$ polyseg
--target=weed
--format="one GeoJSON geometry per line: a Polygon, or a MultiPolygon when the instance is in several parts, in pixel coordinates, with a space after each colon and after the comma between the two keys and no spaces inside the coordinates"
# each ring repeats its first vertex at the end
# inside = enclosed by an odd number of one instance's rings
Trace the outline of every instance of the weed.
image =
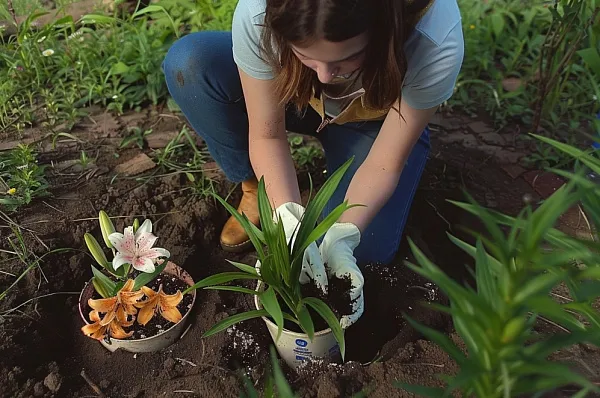
{"type": "Polygon", "coordinates": [[[316,166],[316,160],[323,158],[324,154],[320,149],[313,145],[309,144],[305,144],[303,137],[299,136],[290,136],[288,139],[290,146],[292,157],[297,165],[297,166],[301,168],[311,166],[313,167],[316,166]]]}
{"type": "Polygon", "coordinates": [[[136,126],[135,127],[129,126],[128,131],[129,135],[124,138],[120,143],[119,148],[125,148],[134,142],[140,149],[144,148],[145,141],[145,137],[152,133],[152,129],[144,130],[136,126]]]}
{"type": "Polygon", "coordinates": [[[0,205],[4,206],[7,211],[14,211],[19,207],[30,203],[34,198],[46,196],[49,194],[47,190],[48,184],[44,175],[44,166],[39,166],[37,162],[37,157],[33,150],[27,145],[21,144],[12,150],[4,154],[0,154],[0,188],[3,191],[0,197],[0,205]]]}

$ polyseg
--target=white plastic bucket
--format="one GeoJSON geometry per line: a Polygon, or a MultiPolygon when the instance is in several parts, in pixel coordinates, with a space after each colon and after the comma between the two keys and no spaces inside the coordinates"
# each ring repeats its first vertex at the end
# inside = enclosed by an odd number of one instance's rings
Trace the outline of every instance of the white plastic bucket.
{"type": "MultiPolygon", "coordinates": [[[[196,295],[196,291],[194,290],[187,294],[192,294],[192,300],[191,307],[179,322],[157,335],[142,339],[121,339],[109,338],[100,342],[105,348],[112,352],[121,349],[130,352],[138,353],[145,352],[155,352],[167,347],[174,343],[184,333],[188,317],[192,310],[195,303],[196,295]]],[[[165,274],[177,277],[191,287],[194,283],[193,279],[187,272],[172,262],[168,262],[163,272],[165,274]]],[[[86,324],[90,323],[85,315],[83,310],[87,308],[87,301],[94,295],[94,287],[90,280],[82,290],[79,300],[79,311],[82,318],[86,324]]]]}
{"type": "MultiPolygon", "coordinates": [[[[307,334],[294,332],[286,329],[283,329],[278,341],[276,341],[278,332],[278,328],[276,324],[266,317],[262,317],[267,326],[279,354],[282,358],[291,368],[295,369],[304,362],[310,359],[327,359],[334,362],[341,362],[341,355],[339,345],[330,328],[322,331],[315,332],[312,342],[307,334]]],[[[255,304],[257,309],[262,309],[258,296],[255,296],[255,304]]],[[[263,288],[262,282],[259,282],[256,290],[260,292],[263,288]]]]}

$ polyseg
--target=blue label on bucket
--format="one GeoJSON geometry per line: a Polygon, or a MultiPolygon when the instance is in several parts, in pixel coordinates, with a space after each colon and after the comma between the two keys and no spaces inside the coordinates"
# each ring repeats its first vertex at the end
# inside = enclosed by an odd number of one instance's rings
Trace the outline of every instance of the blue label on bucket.
{"type": "Polygon", "coordinates": [[[308,343],[306,340],[300,339],[296,339],[296,344],[301,347],[305,347],[309,344],[308,343]]]}
{"type": "Polygon", "coordinates": [[[307,360],[307,358],[299,355],[296,355],[296,360],[305,361],[307,360]]]}

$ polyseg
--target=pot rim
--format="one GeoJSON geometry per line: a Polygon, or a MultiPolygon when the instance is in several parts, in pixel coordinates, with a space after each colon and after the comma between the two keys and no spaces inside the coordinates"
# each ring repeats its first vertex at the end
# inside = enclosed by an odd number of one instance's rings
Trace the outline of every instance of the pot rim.
{"type": "MultiPolygon", "coordinates": [[[[119,339],[111,337],[110,336],[109,340],[123,343],[136,342],[143,342],[157,338],[162,337],[167,333],[180,324],[185,321],[192,310],[195,303],[196,295],[196,289],[191,292],[192,296],[192,301],[190,309],[186,313],[179,322],[173,324],[167,329],[160,333],[153,336],[148,337],[141,339],[119,339]]],[[[80,315],[86,325],[90,324],[87,319],[83,312],[82,299],[84,292],[88,289],[90,285],[93,287],[92,281],[93,277],[87,281],[85,285],[82,289],[79,296],[78,303],[78,307],[80,315]]],[[[169,261],[168,264],[172,264],[177,269],[179,269],[187,273],[185,270],[173,262],[169,261]]],[[[165,273],[166,267],[161,274],[174,275],[166,272],[165,273]]],[[[192,282],[191,287],[193,284],[193,279],[192,282]]]]}
{"type": "MultiPolygon", "coordinates": [[[[281,332],[296,337],[302,337],[308,339],[309,337],[307,334],[299,332],[295,332],[287,329],[284,327],[281,332]]],[[[330,327],[326,329],[322,330],[314,333],[314,338],[323,336],[329,334],[333,333],[330,327]]],[[[264,316],[260,316],[264,321],[269,324],[276,328],[278,328],[276,324],[268,318],[264,316]]],[[[254,298],[255,305],[258,311],[263,308],[260,305],[259,300],[257,295],[255,295],[254,298]]],[[[263,284],[263,281],[259,281],[255,290],[260,291],[263,284]]]]}

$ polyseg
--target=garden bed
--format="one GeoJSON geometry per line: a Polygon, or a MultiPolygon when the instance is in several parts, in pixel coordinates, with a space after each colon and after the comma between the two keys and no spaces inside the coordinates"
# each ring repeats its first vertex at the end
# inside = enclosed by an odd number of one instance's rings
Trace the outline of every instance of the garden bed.
{"type": "MultiPolygon", "coordinates": [[[[177,343],[161,352],[138,354],[117,351],[113,354],[79,332],[82,325],[77,306],[78,293],[90,277],[91,258],[85,254],[84,232],[99,234],[96,217],[101,208],[113,216],[118,231],[132,222],[133,216],[153,218],[162,246],[171,249],[171,260],[182,266],[196,281],[215,273],[232,269],[225,259],[233,259],[219,249],[218,234],[227,217],[225,210],[199,189],[193,189],[186,173],[165,173],[155,164],[157,153],[176,138],[184,124],[179,118],[160,109],[117,117],[92,110],[89,120],[71,132],[82,141],[60,140],[56,149],[34,131],[29,131],[20,139],[38,143],[41,163],[55,165],[47,169],[52,194],[9,216],[21,228],[28,250],[39,255],[56,248],[72,248],[76,251],[48,256],[0,304],[0,397],[54,396],[67,397],[90,396],[96,387],[107,396],[150,397],[176,396],[237,397],[242,385],[241,371],[260,387],[264,379],[271,339],[261,319],[244,322],[205,340],[200,336],[219,319],[253,308],[251,297],[226,291],[199,291],[188,329],[177,343]],[[134,145],[124,149],[117,148],[130,127],[152,130],[142,150],[134,145]],[[66,169],[61,166],[80,158],[82,149],[97,159],[85,167],[66,169]],[[130,176],[134,166],[146,171],[130,176]],[[40,298],[21,305],[36,296],[40,298]]],[[[391,266],[364,265],[366,307],[364,316],[347,331],[347,364],[312,363],[302,367],[297,374],[284,368],[293,387],[303,397],[346,397],[363,390],[372,391],[374,396],[409,396],[391,385],[396,380],[429,385],[441,385],[435,374],[451,374],[458,369],[440,349],[420,336],[403,318],[403,313],[449,334],[453,331],[448,318],[423,306],[423,302],[444,302],[436,287],[402,265],[412,258],[405,239],[396,260],[391,266]]],[[[468,275],[464,266],[471,260],[447,239],[447,230],[464,237],[459,227],[480,228],[475,220],[449,203],[447,199],[464,200],[463,187],[481,203],[513,215],[520,210],[524,194],[535,200],[540,196],[521,175],[509,175],[485,153],[440,141],[447,133],[434,134],[434,147],[405,231],[429,257],[453,277],[464,280],[468,275]]],[[[24,269],[23,263],[4,253],[0,289],[4,291],[24,269]]],[[[225,196],[233,188],[206,158],[205,175],[212,178],[214,189],[225,196]]],[[[254,253],[233,256],[234,260],[253,264],[254,253]]],[[[586,359],[587,363],[598,364],[597,352],[586,359]]],[[[314,179],[319,182],[321,171],[313,167],[314,179]]],[[[6,225],[0,231],[3,237],[11,235],[6,225]]],[[[300,176],[304,190],[308,187],[305,176],[300,176]]],[[[1,142],[10,146],[7,136],[1,142]]],[[[235,203],[235,193],[229,201],[235,203]]]]}

